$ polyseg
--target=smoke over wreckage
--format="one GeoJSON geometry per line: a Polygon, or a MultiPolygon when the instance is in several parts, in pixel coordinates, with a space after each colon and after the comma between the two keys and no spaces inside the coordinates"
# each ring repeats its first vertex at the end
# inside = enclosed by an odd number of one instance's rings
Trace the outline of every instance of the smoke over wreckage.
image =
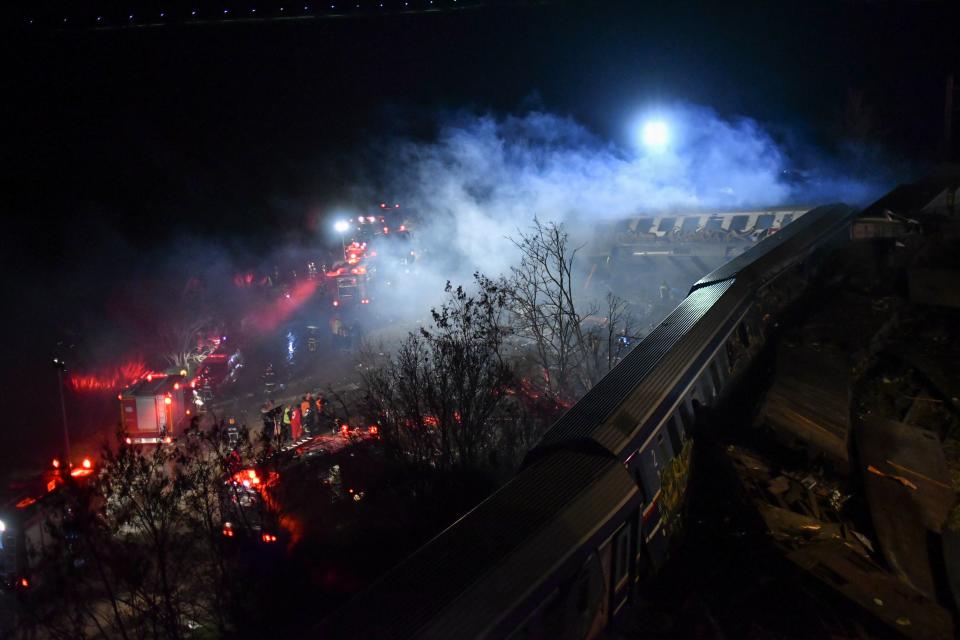
{"type": "Polygon", "coordinates": [[[790,150],[781,146],[758,122],[746,117],[724,118],[708,107],[681,104],[646,112],[630,123],[626,144],[605,141],[572,118],[541,111],[506,116],[462,113],[441,119],[434,141],[395,140],[388,150],[384,183],[407,205],[424,215],[424,230],[436,244],[457,252],[464,273],[476,269],[493,274],[504,272],[515,256],[506,237],[536,217],[577,227],[631,215],[779,206],[787,203],[841,201],[862,202],[876,195],[887,185],[876,178],[871,182],[831,171],[829,177],[793,166],[790,150]],[[643,144],[643,126],[651,120],[669,130],[669,139],[655,147],[643,144]]]}

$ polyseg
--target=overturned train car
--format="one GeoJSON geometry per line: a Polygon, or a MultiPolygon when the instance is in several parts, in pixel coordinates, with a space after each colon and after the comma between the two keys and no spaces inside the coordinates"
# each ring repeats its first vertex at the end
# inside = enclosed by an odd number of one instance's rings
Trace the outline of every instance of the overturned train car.
{"type": "Polygon", "coordinates": [[[557,638],[596,638],[609,629],[634,596],[634,585],[664,561],[671,532],[678,522],[691,454],[690,433],[700,412],[728,392],[760,349],[777,316],[804,291],[826,253],[849,239],[849,227],[856,211],[842,204],[817,208],[695,283],[682,303],[618,365],[551,427],[531,453],[515,478],[380,579],[369,591],[322,624],[321,637],[434,638],[468,637],[557,638]]]}

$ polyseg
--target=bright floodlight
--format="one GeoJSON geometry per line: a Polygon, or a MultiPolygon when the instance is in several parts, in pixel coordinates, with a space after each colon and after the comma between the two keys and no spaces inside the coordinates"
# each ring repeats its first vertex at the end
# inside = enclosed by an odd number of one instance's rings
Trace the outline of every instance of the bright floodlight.
{"type": "Polygon", "coordinates": [[[338,220],[334,225],[335,230],[340,233],[346,232],[349,228],[348,222],[343,220],[338,220]]]}
{"type": "Polygon", "coordinates": [[[644,145],[651,148],[662,148],[666,146],[669,141],[669,131],[667,125],[661,121],[652,121],[645,124],[642,131],[642,140],[644,145]]]}

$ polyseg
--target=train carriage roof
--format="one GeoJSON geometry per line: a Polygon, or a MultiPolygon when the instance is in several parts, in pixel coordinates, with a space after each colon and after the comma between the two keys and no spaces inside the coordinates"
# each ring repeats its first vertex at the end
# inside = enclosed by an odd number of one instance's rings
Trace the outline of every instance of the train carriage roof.
{"type": "Polygon", "coordinates": [[[365,596],[354,600],[324,625],[325,637],[399,638],[412,637],[473,637],[490,629],[500,615],[522,600],[531,585],[553,574],[561,562],[591,539],[608,516],[632,504],[638,491],[624,467],[613,458],[567,451],[562,451],[538,461],[376,582],[365,596]]]}
{"type": "Polygon", "coordinates": [[[831,232],[845,226],[858,210],[846,205],[834,204],[821,206],[813,209],[775,234],[769,236],[696,282],[691,291],[733,278],[747,279],[752,282],[759,278],[763,279],[779,272],[781,266],[785,263],[793,263],[799,253],[806,247],[812,247],[822,242],[831,232]]]}
{"type": "Polygon", "coordinates": [[[640,425],[653,426],[645,421],[660,405],[685,371],[697,371],[717,347],[713,339],[731,328],[725,325],[747,297],[750,285],[778,273],[849,222],[856,210],[844,205],[831,205],[815,208],[778,233],[765,239],[747,251],[697,282],[683,302],[598,383],[559,419],[528,455],[528,461],[537,459],[544,451],[564,446],[576,446],[587,450],[602,449],[623,458],[630,454],[630,444],[647,435],[639,433],[640,425]]]}
{"type": "Polygon", "coordinates": [[[726,280],[692,292],[680,305],[549,429],[535,449],[528,456],[528,460],[537,458],[546,450],[565,444],[578,443],[587,448],[600,448],[619,456],[635,437],[635,430],[647,413],[655,407],[666,392],[674,386],[673,378],[683,370],[736,306],[734,301],[717,304],[733,282],[726,280]]]}

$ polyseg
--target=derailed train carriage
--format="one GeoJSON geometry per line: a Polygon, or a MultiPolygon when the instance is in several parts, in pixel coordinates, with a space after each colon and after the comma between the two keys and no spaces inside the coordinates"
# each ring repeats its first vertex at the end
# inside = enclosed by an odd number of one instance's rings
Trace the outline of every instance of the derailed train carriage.
{"type": "Polygon", "coordinates": [[[762,347],[769,329],[779,314],[803,292],[826,252],[846,241],[855,210],[842,204],[817,208],[694,284],[688,296],[665,320],[555,424],[529,454],[519,475],[380,579],[371,589],[322,625],[321,637],[434,638],[469,637],[594,638],[609,628],[634,595],[634,585],[664,561],[683,498],[691,452],[690,433],[702,409],[713,405],[728,391],[762,347]]]}

